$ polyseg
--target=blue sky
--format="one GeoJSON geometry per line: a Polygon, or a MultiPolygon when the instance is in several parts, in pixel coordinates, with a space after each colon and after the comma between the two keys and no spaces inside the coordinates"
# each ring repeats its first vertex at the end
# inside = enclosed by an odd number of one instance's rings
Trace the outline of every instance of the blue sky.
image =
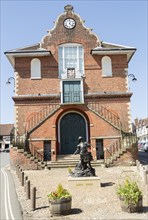
{"type": "Polygon", "coordinates": [[[131,108],[132,122],[137,116],[139,119],[148,117],[148,67],[147,63],[148,59],[148,0],[134,0],[130,1],[122,0],[109,1],[101,0],[95,1],[91,0],[87,1],[82,0],[64,1],[49,0],[27,1],[13,1],[1,0],[1,57],[1,104],[1,124],[14,123],[14,103],[12,99],[13,94],[13,80],[11,85],[6,85],[6,82],[9,77],[14,76],[13,68],[4,54],[5,51],[34,44],[40,42],[41,38],[47,33],[47,30],[51,29],[54,25],[53,23],[59,15],[64,12],[64,6],[70,4],[74,6],[74,12],[80,15],[82,19],[86,21],[85,24],[88,28],[93,28],[93,32],[98,35],[101,40],[106,42],[135,47],[137,50],[129,64],[129,74],[134,74],[138,80],[134,83],[129,78],[130,84],[130,89],[133,93],[131,101],[131,108]]]}

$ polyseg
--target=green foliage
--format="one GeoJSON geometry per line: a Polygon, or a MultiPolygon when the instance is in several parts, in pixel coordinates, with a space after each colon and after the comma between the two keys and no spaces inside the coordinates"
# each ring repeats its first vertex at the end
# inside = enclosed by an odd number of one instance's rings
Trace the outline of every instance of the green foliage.
{"type": "Polygon", "coordinates": [[[139,198],[143,197],[142,196],[142,193],[137,184],[135,181],[132,181],[127,178],[123,184],[121,186],[121,183],[118,187],[117,193],[120,197],[120,198],[124,200],[126,204],[132,204],[136,205],[138,202],[139,198]]]}
{"type": "Polygon", "coordinates": [[[54,191],[47,195],[49,199],[54,200],[65,198],[71,198],[71,196],[69,192],[65,189],[63,187],[60,183],[57,187],[56,191],[54,191]]]}

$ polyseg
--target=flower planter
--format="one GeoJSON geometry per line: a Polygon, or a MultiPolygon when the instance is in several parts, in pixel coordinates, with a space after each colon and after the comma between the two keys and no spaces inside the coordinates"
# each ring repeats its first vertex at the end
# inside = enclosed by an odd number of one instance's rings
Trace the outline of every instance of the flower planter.
{"type": "Polygon", "coordinates": [[[121,198],[120,196],[120,203],[122,211],[130,213],[139,212],[143,211],[142,210],[142,197],[140,197],[137,204],[131,204],[133,203],[127,204],[126,205],[124,198],[121,198]]]}
{"type": "Polygon", "coordinates": [[[50,207],[50,211],[52,216],[56,216],[65,215],[69,214],[71,211],[71,206],[72,198],[70,197],[68,198],[64,198],[56,200],[53,200],[49,199],[50,207]]]}

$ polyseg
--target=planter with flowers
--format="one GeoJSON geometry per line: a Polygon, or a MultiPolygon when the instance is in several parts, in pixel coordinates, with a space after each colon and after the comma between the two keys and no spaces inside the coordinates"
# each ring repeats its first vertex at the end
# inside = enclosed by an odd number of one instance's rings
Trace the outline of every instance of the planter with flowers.
{"type": "Polygon", "coordinates": [[[128,179],[126,179],[124,183],[119,185],[117,191],[117,195],[119,196],[120,200],[121,207],[122,211],[131,212],[129,213],[138,212],[142,211],[142,193],[137,184],[135,181],[132,181],[128,179]]]}
{"type": "Polygon", "coordinates": [[[72,197],[68,191],[69,190],[64,189],[62,185],[60,184],[59,184],[56,190],[57,191],[54,191],[47,195],[48,196],[48,200],[50,204],[50,211],[52,216],[56,216],[65,215],[69,214],[71,211],[71,207],[72,197]]]}

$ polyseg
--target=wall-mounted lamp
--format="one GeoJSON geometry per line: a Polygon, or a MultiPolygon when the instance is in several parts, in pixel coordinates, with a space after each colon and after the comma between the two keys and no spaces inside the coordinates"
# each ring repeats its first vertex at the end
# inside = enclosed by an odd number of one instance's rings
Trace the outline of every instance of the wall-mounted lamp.
{"type": "MultiPolygon", "coordinates": [[[[13,77],[9,77],[6,83],[7,84],[11,84],[12,79],[14,83],[14,89],[15,87],[15,78],[13,77]]],[[[16,91],[14,90],[13,90],[14,92],[16,91]]]]}
{"type": "Polygon", "coordinates": [[[137,79],[134,74],[128,74],[128,77],[131,77],[133,82],[137,81],[137,79]]]}

